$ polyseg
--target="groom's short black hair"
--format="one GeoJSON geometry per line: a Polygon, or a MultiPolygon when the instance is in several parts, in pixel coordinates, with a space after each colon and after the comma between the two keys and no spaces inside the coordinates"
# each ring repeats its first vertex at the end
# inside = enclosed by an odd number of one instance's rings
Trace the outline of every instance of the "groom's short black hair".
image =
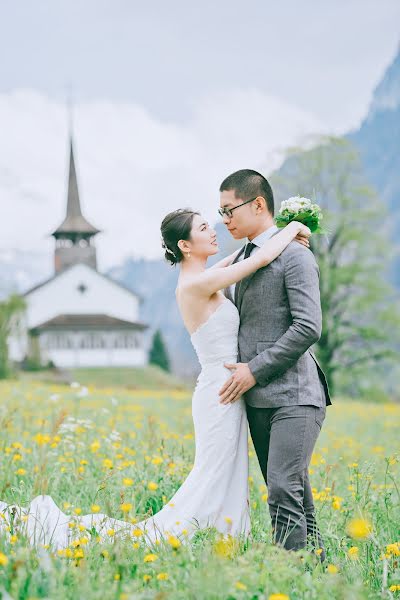
{"type": "Polygon", "coordinates": [[[266,178],[258,172],[250,169],[243,169],[238,171],[237,171],[225,178],[220,187],[220,192],[233,190],[235,193],[235,197],[245,200],[249,199],[253,197],[262,196],[266,202],[268,211],[274,216],[274,201],[272,189],[266,178]]]}

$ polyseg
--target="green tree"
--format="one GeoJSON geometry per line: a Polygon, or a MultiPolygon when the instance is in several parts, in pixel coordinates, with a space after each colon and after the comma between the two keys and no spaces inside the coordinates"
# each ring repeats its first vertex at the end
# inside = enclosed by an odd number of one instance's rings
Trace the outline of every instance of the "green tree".
{"type": "Polygon", "coordinates": [[[170,371],[170,364],[168,355],[166,347],[160,330],[156,330],[153,336],[152,345],[149,356],[149,360],[150,364],[156,365],[168,372],[170,371]]]}
{"type": "Polygon", "coordinates": [[[3,379],[9,376],[10,372],[8,345],[8,339],[11,333],[17,335],[20,324],[20,318],[26,307],[25,299],[15,294],[11,294],[7,299],[0,301],[0,379],[3,379]]]}
{"type": "Polygon", "coordinates": [[[304,152],[294,151],[285,163],[282,169],[271,177],[278,201],[298,194],[312,199],[322,207],[325,218],[324,223],[329,232],[327,236],[315,235],[312,239],[312,249],[319,263],[321,275],[320,284],[323,315],[323,332],[317,348],[317,356],[326,374],[332,391],[358,395],[364,390],[368,393],[380,377],[385,378],[385,373],[396,355],[395,350],[399,340],[395,333],[400,324],[396,293],[389,284],[387,275],[392,257],[392,250],[388,234],[389,225],[385,207],[365,179],[357,151],[346,139],[328,138],[315,148],[304,152]]]}

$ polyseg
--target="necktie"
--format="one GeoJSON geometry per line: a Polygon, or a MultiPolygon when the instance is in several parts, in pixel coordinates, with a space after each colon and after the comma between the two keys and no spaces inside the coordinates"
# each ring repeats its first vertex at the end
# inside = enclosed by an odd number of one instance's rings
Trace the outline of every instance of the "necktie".
{"type": "Polygon", "coordinates": [[[244,255],[244,259],[248,258],[250,255],[254,247],[255,248],[256,246],[257,245],[251,242],[248,242],[246,246],[245,252],[244,255]]]}
{"type": "MultiPolygon", "coordinates": [[[[252,251],[256,246],[256,244],[251,243],[253,242],[248,242],[246,246],[243,260],[247,259],[250,255],[252,251]]],[[[240,287],[243,280],[240,280],[242,281],[236,283],[235,290],[235,304],[237,307],[238,303],[238,298],[240,290],[240,287]]]]}

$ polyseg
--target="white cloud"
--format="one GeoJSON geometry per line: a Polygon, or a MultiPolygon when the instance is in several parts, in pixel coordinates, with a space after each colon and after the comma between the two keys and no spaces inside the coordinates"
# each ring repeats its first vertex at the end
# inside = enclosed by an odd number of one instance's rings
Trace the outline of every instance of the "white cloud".
{"type": "MultiPolygon", "coordinates": [[[[154,257],[161,255],[159,227],[162,217],[168,212],[181,206],[191,206],[202,211],[211,222],[215,221],[219,184],[226,175],[239,168],[255,168],[267,173],[279,163],[282,150],[312,134],[325,132],[322,124],[313,116],[288,103],[254,89],[229,91],[203,97],[195,107],[192,119],[185,123],[162,122],[140,106],[126,103],[96,101],[81,103],[74,108],[74,132],[77,167],[83,210],[89,221],[104,231],[97,239],[100,268],[105,269],[127,255],[154,257]]],[[[0,95],[0,128],[2,135],[0,150],[0,203],[3,227],[0,248],[14,248],[52,252],[54,242],[47,236],[61,221],[65,213],[67,165],[67,116],[65,106],[31,90],[20,90],[0,95]]]]}

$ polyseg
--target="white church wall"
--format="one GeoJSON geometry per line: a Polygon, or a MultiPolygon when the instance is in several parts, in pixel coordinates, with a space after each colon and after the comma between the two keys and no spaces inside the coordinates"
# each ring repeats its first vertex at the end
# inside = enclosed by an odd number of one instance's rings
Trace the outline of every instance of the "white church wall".
{"type": "Polygon", "coordinates": [[[145,366],[147,359],[145,351],[141,349],[113,349],[107,350],[100,349],[96,350],[92,349],[74,349],[70,350],[54,349],[43,352],[43,359],[46,361],[51,360],[57,367],[62,368],[97,367],[110,367],[115,366],[122,367],[145,366]]]}
{"type": "Polygon", "coordinates": [[[45,364],[50,360],[58,367],[64,368],[79,367],[143,366],[147,363],[147,354],[143,348],[141,331],[99,331],[67,331],[59,332],[51,331],[41,333],[39,343],[42,360],[45,364]]]}
{"type": "Polygon", "coordinates": [[[118,318],[130,321],[139,321],[139,299],[129,292],[84,264],[77,264],[64,272],[46,284],[27,295],[26,299],[28,303],[27,321],[30,328],[35,326],[61,314],[106,314],[118,318]],[[81,284],[87,288],[83,294],[78,288],[81,284]]]}

